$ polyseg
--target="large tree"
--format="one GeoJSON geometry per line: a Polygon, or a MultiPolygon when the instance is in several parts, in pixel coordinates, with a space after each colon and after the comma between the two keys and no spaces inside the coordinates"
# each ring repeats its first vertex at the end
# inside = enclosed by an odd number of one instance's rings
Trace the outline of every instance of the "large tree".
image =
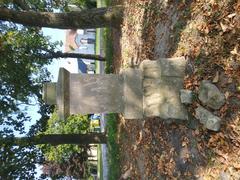
{"type": "Polygon", "coordinates": [[[14,146],[21,146],[26,147],[30,145],[47,144],[55,145],[68,144],[79,144],[83,145],[90,144],[105,144],[107,139],[105,134],[103,133],[87,133],[85,134],[50,134],[38,135],[30,137],[0,137],[0,144],[4,144],[9,143],[13,145],[14,146]]]}
{"type": "MultiPolygon", "coordinates": [[[[3,129],[0,133],[0,179],[34,179],[34,171],[36,164],[41,164],[44,160],[43,153],[34,145],[41,143],[58,144],[67,143],[81,144],[106,142],[106,137],[102,134],[85,134],[79,139],[79,135],[61,135],[57,134],[53,135],[35,135],[41,132],[45,131],[48,118],[51,108],[45,105],[41,100],[41,82],[49,80],[49,73],[44,66],[51,62],[53,57],[66,57],[66,55],[56,50],[57,43],[51,43],[46,37],[42,36],[40,28],[30,27],[28,26],[41,26],[38,24],[33,24],[23,23],[24,26],[13,24],[21,22],[14,21],[14,17],[18,19],[31,19],[26,22],[38,21],[42,24],[45,20],[48,25],[53,23],[53,18],[56,17],[64,18],[66,14],[68,18],[76,13],[62,13],[52,14],[48,11],[52,11],[54,6],[44,2],[64,2],[64,0],[51,1],[21,0],[5,0],[3,5],[0,1],[0,12],[3,16],[3,20],[9,20],[14,22],[8,22],[0,21],[0,69],[0,124],[3,129]],[[36,105],[36,102],[40,107],[39,113],[41,114],[40,120],[30,130],[28,137],[16,138],[13,134],[17,131],[24,134],[24,122],[31,120],[25,109],[26,105],[36,105]],[[10,12],[9,14],[13,19],[5,16],[5,12],[10,12]],[[44,13],[38,13],[38,12],[47,11],[44,13]],[[33,18],[39,16],[37,20],[33,18]],[[18,18],[19,15],[24,17],[18,18]]],[[[109,25],[115,24],[114,15],[117,11],[114,13],[105,11],[104,20],[109,25]]],[[[97,8],[98,13],[95,13],[94,19],[101,18],[101,14],[97,8]]],[[[62,19],[66,24],[70,19],[62,19]]],[[[90,19],[85,13],[86,21],[90,19]]],[[[102,9],[102,14],[104,14],[104,9],[102,9]]],[[[83,21],[84,18],[79,18],[83,21]]]]}
{"type": "Polygon", "coordinates": [[[87,149],[82,150],[84,151],[74,153],[67,159],[62,162],[50,162],[48,161],[44,162],[42,170],[43,171],[43,175],[47,176],[53,179],[68,177],[72,177],[75,179],[83,179],[83,178],[87,179],[89,168],[91,171],[91,169],[88,164],[88,154],[87,149]]]}
{"type": "Polygon", "coordinates": [[[47,143],[55,146],[61,144],[77,144],[100,143],[106,143],[106,135],[99,133],[94,133],[90,134],[62,134],[42,135],[31,137],[23,137],[17,138],[12,136],[4,137],[0,137],[0,179],[34,179],[34,171],[36,167],[36,164],[41,164],[45,162],[44,158],[38,149],[33,145],[39,144],[43,144],[47,143]]]}
{"type": "Polygon", "coordinates": [[[98,8],[83,10],[79,12],[56,13],[46,12],[22,11],[18,11],[6,8],[0,8],[0,20],[7,21],[13,21],[11,22],[22,24],[26,26],[45,27],[63,29],[77,29],[98,28],[110,26],[118,26],[122,19],[122,6],[113,6],[115,7],[98,8]]]}
{"type": "MultiPolygon", "coordinates": [[[[34,179],[35,170],[36,168],[36,164],[41,164],[44,162],[44,158],[36,146],[13,146],[10,141],[5,141],[4,144],[0,143],[0,179],[34,179]]],[[[4,137],[8,139],[10,139],[14,136],[12,130],[7,127],[4,127],[4,128],[0,130],[0,137],[4,137]]]]}

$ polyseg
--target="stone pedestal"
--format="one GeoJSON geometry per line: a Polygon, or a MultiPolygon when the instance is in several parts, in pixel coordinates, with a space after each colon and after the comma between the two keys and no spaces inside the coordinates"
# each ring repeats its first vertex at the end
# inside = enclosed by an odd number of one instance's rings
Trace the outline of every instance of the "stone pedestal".
{"type": "Polygon", "coordinates": [[[187,113],[180,100],[180,91],[183,87],[183,81],[185,66],[186,62],[184,58],[164,58],[154,61],[147,60],[143,61],[139,69],[128,68],[123,70],[119,75],[113,74],[71,74],[63,68],[60,67],[58,83],[48,83],[44,85],[44,100],[48,103],[57,105],[59,117],[63,119],[72,114],[78,114],[107,113],[122,113],[126,119],[141,119],[144,117],[150,117],[157,116],[166,119],[179,119],[183,120],[187,119],[187,113]]]}

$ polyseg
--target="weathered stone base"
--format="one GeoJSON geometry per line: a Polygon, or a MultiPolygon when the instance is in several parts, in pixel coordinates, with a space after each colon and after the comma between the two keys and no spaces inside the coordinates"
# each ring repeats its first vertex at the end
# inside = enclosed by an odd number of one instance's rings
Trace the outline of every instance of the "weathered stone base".
{"type": "Polygon", "coordinates": [[[187,111],[183,105],[180,100],[180,91],[183,87],[183,80],[186,62],[185,58],[162,58],[155,61],[146,60],[142,63],[141,67],[143,74],[143,93],[144,91],[143,100],[143,109],[145,117],[151,117],[156,116],[160,117],[164,119],[179,119],[184,120],[188,119],[187,111]]]}

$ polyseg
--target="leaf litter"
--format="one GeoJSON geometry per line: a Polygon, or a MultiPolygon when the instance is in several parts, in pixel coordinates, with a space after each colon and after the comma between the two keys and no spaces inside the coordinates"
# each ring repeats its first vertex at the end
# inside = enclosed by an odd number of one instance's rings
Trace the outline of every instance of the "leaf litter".
{"type": "MultiPolygon", "coordinates": [[[[186,122],[179,123],[162,120],[158,118],[147,118],[143,120],[127,120],[120,116],[119,133],[119,139],[121,163],[121,171],[123,175],[131,168],[131,173],[127,173],[129,179],[191,179],[195,178],[214,179],[219,179],[222,173],[227,173],[231,179],[240,179],[240,60],[240,1],[234,0],[199,0],[193,1],[185,0],[181,0],[177,2],[170,0],[165,4],[160,0],[139,0],[135,1],[129,0],[121,1],[117,2],[125,5],[124,20],[120,30],[113,30],[114,44],[114,64],[115,72],[118,73],[120,69],[132,66],[136,66],[145,59],[155,59],[157,50],[155,45],[163,34],[157,34],[156,30],[159,23],[163,23],[171,19],[166,16],[164,8],[174,6],[178,12],[177,22],[170,22],[171,26],[166,51],[166,57],[184,56],[188,59],[191,66],[191,71],[186,75],[184,83],[185,88],[192,90],[197,93],[199,89],[200,80],[207,79],[216,84],[226,97],[226,103],[220,110],[212,112],[222,118],[221,128],[219,132],[212,132],[207,130],[199,124],[197,120],[193,120],[197,127],[189,127],[186,122]]],[[[194,115],[194,109],[201,102],[196,98],[193,104],[187,107],[189,111],[194,115]]]]}

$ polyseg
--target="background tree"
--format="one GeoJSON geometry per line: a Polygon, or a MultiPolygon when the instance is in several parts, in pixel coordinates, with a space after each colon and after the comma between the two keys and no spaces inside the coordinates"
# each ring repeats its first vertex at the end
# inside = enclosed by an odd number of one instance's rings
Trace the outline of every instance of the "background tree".
{"type": "MultiPolygon", "coordinates": [[[[0,179],[34,179],[34,172],[36,165],[44,162],[45,158],[40,149],[33,145],[34,143],[29,143],[29,137],[35,137],[35,143],[39,142],[39,137],[46,137],[50,135],[38,136],[40,132],[46,131],[49,115],[52,111],[52,107],[45,105],[41,99],[41,85],[43,81],[50,81],[50,74],[45,67],[47,65],[52,62],[52,57],[57,57],[64,56],[55,48],[60,42],[52,43],[50,42],[48,37],[44,37],[40,28],[34,27],[24,26],[10,22],[0,21],[0,51],[1,55],[0,60],[0,65],[1,69],[0,74],[0,119],[1,131],[0,135],[1,139],[0,152],[0,179]],[[39,113],[41,117],[34,126],[32,126],[27,134],[27,138],[21,138],[19,139],[14,137],[15,133],[21,134],[25,133],[24,124],[27,121],[31,121],[31,118],[27,112],[27,107],[36,105],[39,106],[39,113]],[[21,142],[28,141],[27,145],[21,142]]],[[[25,11],[30,12],[52,12],[55,7],[61,11],[66,10],[66,1],[62,0],[52,1],[39,1],[31,0],[27,1],[23,0],[5,0],[0,2],[0,8],[7,10],[15,10],[21,12],[25,11]]],[[[102,137],[105,139],[104,134],[102,137]]]]}
{"type": "Polygon", "coordinates": [[[54,178],[71,177],[77,179],[83,178],[87,178],[89,174],[89,166],[87,161],[88,155],[86,150],[83,150],[83,151],[76,153],[78,152],[73,153],[70,157],[62,162],[45,162],[42,169],[43,171],[43,175],[50,177],[54,179],[54,178]]]}
{"type": "MultiPolygon", "coordinates": [[[[82,178],[87,175],[87,172],[89,168],[88,155],[89,157],[90,145],[81,145],[67,144],[55,146],[48,145],[40,145],[38,146],[42,151],[45,158],[45,162],[43,164],[43,173],[48,176],[52,178],[64,176],[71,176],[77,178],[82,178]]],[[[65,134],[74,133],[85,133],[89,132],[90,124],[90,120],[89,122],[88,116],[74,115],[70,116],[67,120],[63,121],[58,119],[56,111],[54,112],[51,117],[48,121],[46,130],[43,134],[63,133],[65,134]]]]}
{"type": "Polygon", "coordinates": [[[87,10],[83,10],[78,12],[56,13],[46,12],[22,11],[18,11],[5,8],[0,8],[0,20],[6,21],[10,21],[21,24],[26,26],[45,27],[63,29],[80,29],[95,28],[108,27],[106,26],[118,27],[122,19],[122,7],[118,6],[114,6],[116,7],[96,8],[87,10]]]}
{"type": "MultiPolygon", "coordinates": [[[[10,141],[6,141],[6,142],[2,144],[1,142],[0,147],[0,179],[34,179],[35,170],[36,168],[36,164],[42,164],[43,162],[43,158],[44,158],[37,148],[33,146],[24,147],[20,146],[12,146],[11,142],[10,141]]],[[[0,131],[0,136],[3,137],[3,136],[9,138],[13,137],[13,135],[12,130],[5,127],[4,129],[0,131]]]]}
{"type": "Polygon", "coordinates": [[[88,133],[84,134],[52,134],[40,135],[28,137],[2,137],[0,138],[0,142],[3,144],[9,143],[9,141],[12,145],[13,146],[19,146],[26,147],[30,145],[48,144],[56,146],[58,145],[65,144],[77,144],[81,145],[94,144],[102,144],[106,143],[107,138],[106,138],[105,134],[101,133],[88,133]]]}
{"type": "Polygon", "coordinates": [[[14,125],[16,131],[20,131],[22,134],[24,127],[23,122],[31,119],[26,113],[26,109],[27,105],[35,105],[38,101],[40,106],[43,105],[41,98],[41,91],[40,91],[42,87],[41,82],[50,80],[50,74],[47,70],[45,66],[52,61],[48,59],[42,59],[38,57],[38,53],[41,53],[41,49],[38,47],[47,47],[52,50],[58,43],[50,43],[47,38],[43,36],[40,32],[23,29],[17,31],[16,27],[15,27],[2,30],[0,36],[0,51],[1,55],[0,60],[0,83],[1,81],[0,90],[0,103],[1,125],[14,125]]]}
{"type": "MultiPolygon", "coordinates": [[[[41,134],[72,134],[70,133],[79,134],[84,134],[88,133],[90,124],[89,120],[87,116],[75,115],[73,115],[67,118],[67,120],[59,120],[59,119],[56,112],[53,112],[50,119],[48,121],[46,130],[41,134]]],[[[56,162],[62,162],[65,160],[69,159],[70,156],[75,153],[81,152],[81,146],[73,144],[67,144],[56,146],[52,146],[48,144],[44,145],[40,145],[38,146],[42,151],[47,161],[56,162]]]]}
{"type": "Polygon", "coordinates": [[[83,174],[86,174],[86,169],[88,169],[88,154],[87,152],[89,148],[88,144],[102,143],[106,143],[106,138],[105,134],[97,133],[88,134],[89,121],[86,116],[71,116],[67,121],[61,121],[56,118],[56,112],[48,122],[45,132],[39,135],[24,137],[14,137],[11,130],[4,129],[4,133],[1,134],[0,139],[1,149],[0,156],[1,160],[0,169],[1,167],[0,177],[22,177],[29,176],[34,176],[34,171],[36,164],[52,164],[54,165],[50,167],[58,167],[60,174],[75,176],[78,174],[80,177],[80,172],[78,168],[82,167],[83,174]],[[36,147],[35,144],[45,144],[36,147]],[[77,165],[74,168],[72,162],[77,165]],[[12,172],[14,168],[19,170],[12,172]],[[67,134],[70,132],[76,134],[67,134]]]}

